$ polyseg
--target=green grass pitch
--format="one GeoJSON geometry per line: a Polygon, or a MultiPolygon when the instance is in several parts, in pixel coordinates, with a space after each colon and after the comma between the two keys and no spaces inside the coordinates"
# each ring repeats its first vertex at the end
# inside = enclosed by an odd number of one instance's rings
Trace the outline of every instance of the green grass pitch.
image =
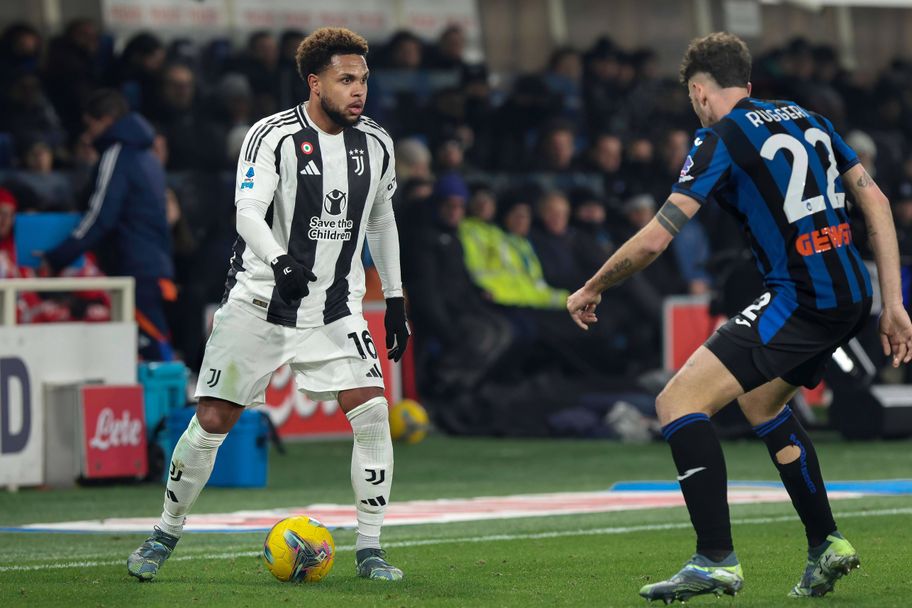
{"type": "MultiPolygon", "coordinates": [[[[388,527],[383,536],[391,561],[405,570],[406,580],[399,584],[365,581],[354,577],[353,531],[340,530],[333,533],[339,549],[332,573],[316,585],[281,584],[271,577],[258,557],[263,533],[187,534],[154,583],[140,584],[126,575],[125,559],[143,535],[87,535],[0,533],[0,606],[184,607],[189,606],[277,607],[286,605],[384,607],[642,606],[637,591],[642,584],[673,574],[694,549],[685,509],[673,508],[602,514],[498,520],[455,524],[388,527]]],[[[607,489],[616,480],[673,479],[674,471],[666,445],[631,445],[601,442],[485,440],[433,437],[420,445],[397,447],[393,500],[607,489]]],[[[830,606],[906,606],[912,587],[912,497],[873,497],[833,502],[839,525],[859,551],[863,567],[838,583],[835,593],[813,603],[830,606]]],[[[784,596],[802,573],[805,546],[801,527],[789,504],[733,505],[734,541],[745,572],[745,589],[735,598],[694,597],[692,606],[780,606],[792,603],[784,596]]],[[[297,506],[318,502],[349,502],[349,441],[292,443],[286,456],[271,455],[269,488],[262,490],[206,489],[195,508],[196,513],[297,506]]],[[[10,493],[0,491],[0,525],[124,516],[157,516],[163,491],[157,484],[10,493]]],[[[912,453],[908,442],[843,443],[822,436],[817,445],[827,480],[912,477],[912,453]]],[[[776,475],[763,446],[756,442],[725,443],[730,479],[774,479],[776,475]]]]}

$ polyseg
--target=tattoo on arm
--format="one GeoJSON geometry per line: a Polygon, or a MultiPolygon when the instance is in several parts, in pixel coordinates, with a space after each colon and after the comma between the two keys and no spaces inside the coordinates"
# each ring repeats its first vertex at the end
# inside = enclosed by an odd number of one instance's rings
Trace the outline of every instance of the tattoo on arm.
{"type": "Polygon", "coordinates": [[[633,265],[630,259],[625,258],[606,270],[600,273],[597,277],[597,284],[601,290],[607,289],[621,280],[626,277],[626,272],[631,269],[633,265]]]}
{"type": "Polygon", "coordinates": [[[677,235],[690,218],[676,205],[669,200],[667,200],[656,214],[656,218],[659,224],[664,228],[673,236],[677,235]]]}
{"type": "Polygon", "coordinates": [[[862,174],[856,182],[856,186],[860,188],[864,188],[869,187],[874,185],[874,181],[869,175],[866,170],[863,170],[862,174]]]}

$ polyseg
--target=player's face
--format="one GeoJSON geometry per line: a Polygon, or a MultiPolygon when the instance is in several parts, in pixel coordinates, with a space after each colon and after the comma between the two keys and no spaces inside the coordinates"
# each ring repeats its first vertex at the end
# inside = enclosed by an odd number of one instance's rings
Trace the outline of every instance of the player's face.
{"type": "Polygon", "coordinates": [[[349,55],[334,55],[328,68],[319,75],[317,87],[322,108],[329,118],[342,127],[354,125],[360,118],[366,101],[369,71],[364,56],[351,54],[349,55]]]}

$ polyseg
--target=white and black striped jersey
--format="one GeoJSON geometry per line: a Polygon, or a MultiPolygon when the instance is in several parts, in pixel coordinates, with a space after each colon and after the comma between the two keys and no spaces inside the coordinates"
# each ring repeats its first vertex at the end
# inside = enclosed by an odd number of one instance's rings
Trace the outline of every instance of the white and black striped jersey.
{"type": "Polygon", "coordinates": [[[364,116],[354,125],[333,136],[319,129],[307,115],[306,104],[301,105],[258,121],[247,134],[239,157],[235,201],[250,199],[269,205],[265,218],[275,240],[297,261],[312,269],[318,280],[309,284],[309,295],[300,301],[286,302],[277,294],[272,268],[249,249],[240,235],[236,242],[227,280],[225,299],[241,302],[267,321],[285,326],[314,327],[325,325],[351,314],[360,314],[365,285],[362,252],[366,228],[371,218],[391,213],[391,199],[396,187],[392,139],[377,123],[364,116]]]}

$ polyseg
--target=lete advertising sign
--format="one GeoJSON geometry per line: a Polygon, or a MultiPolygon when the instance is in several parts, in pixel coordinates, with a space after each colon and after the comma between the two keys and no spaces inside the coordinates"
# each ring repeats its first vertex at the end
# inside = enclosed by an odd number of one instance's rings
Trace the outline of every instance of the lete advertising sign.
{"type": "Polygon", "coordinates": [[[148,468],[142,386],[90,386],[81,389],[83,432],[83,475],[88,478],[129,477],[145,477],[148,468]]]}
{"type": "Polygon", "coordinates": [[[49,385],[80,384],[88,381],[115,384],[130,384],[136,381],[136,325],[131,323],[63,323],[0,327],[0,486],[12,487],[38,485],[44,482],[45,458],[45,387],[49,385]]]}

